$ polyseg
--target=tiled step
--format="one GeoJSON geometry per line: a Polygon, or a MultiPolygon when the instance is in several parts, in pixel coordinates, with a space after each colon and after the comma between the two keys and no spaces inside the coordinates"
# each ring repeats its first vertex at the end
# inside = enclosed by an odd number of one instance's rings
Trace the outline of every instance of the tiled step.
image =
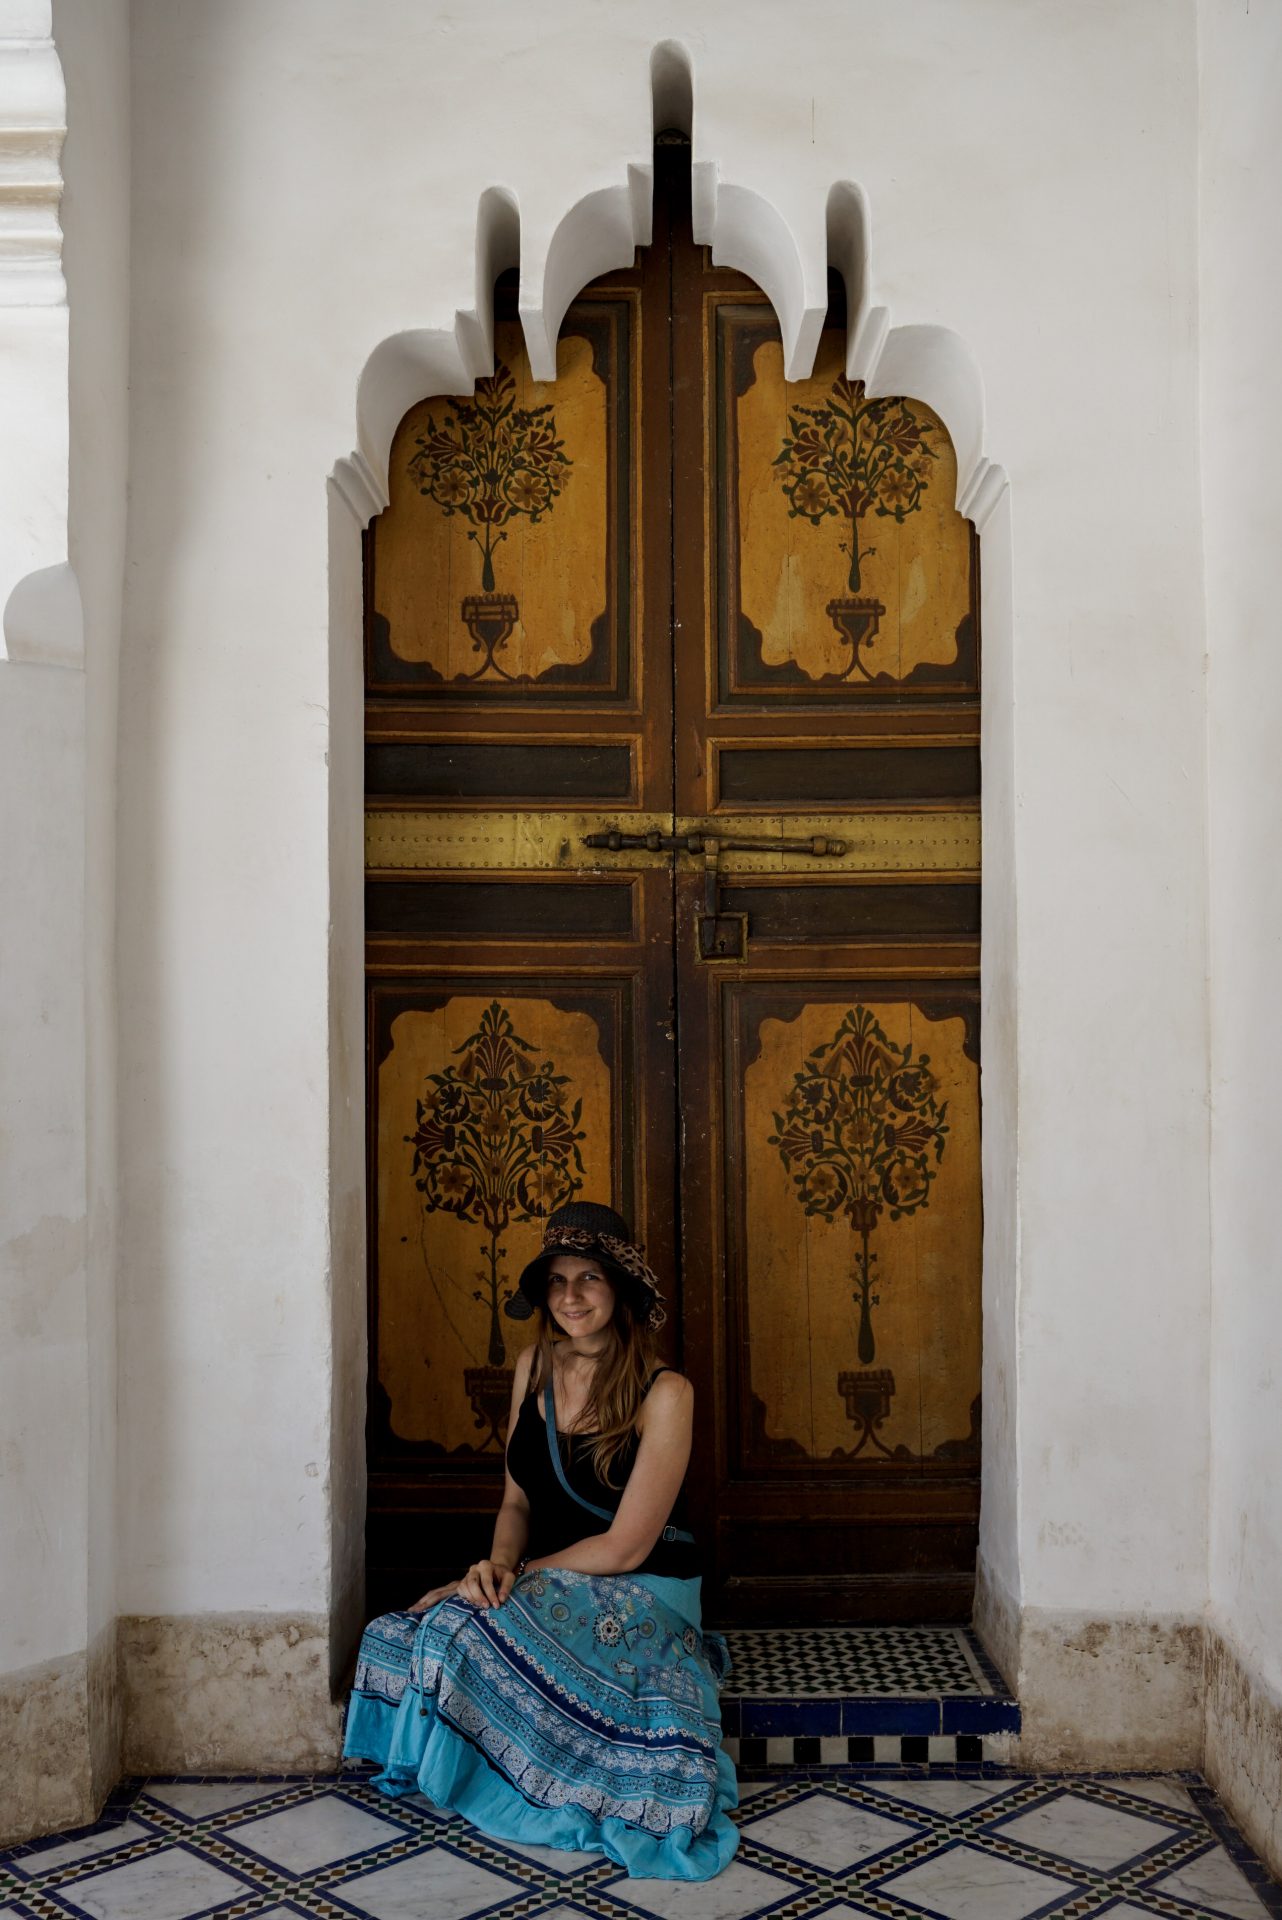
{"type": "Polygon", "coordinates": [[[732,1669],[721,1699],[726,1749],[740,1766],[963,1764],[1006,1761],[1020,1724],[1019,1707],[968,1628],[928,1627],[728,1630],[732,1669]]]}

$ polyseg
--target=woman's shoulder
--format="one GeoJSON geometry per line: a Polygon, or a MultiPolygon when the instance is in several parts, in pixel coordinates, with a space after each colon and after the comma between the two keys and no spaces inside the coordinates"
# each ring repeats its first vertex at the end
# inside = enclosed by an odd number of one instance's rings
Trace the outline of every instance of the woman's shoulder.
{"type": "Polygon", "coordinates": [[[650,1398],[665,1395],[671,1398],[679,1398],[688,1393],[693,1395],[693,1385],[689,1378],[673,1367],[664,1364],[654,1367],[646,1388],[646,1397],[650,1398]]]}
{"type": "Polygon", "coordinates": [[[665,1367],[654,1372],[645,1391],[638,1418],[639,1426],[650,1408],[658,1409],[662,1417],[669,1417],[682,1411],[693,1403],[694,1391],[692,1382],[676,1369],[665,1367]]]}

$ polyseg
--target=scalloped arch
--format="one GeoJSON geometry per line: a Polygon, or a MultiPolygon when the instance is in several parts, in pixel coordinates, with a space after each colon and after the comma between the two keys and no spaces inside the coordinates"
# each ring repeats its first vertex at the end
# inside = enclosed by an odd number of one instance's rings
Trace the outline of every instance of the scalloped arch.
{"type": "MultiPolygon", "coordinates": [[[[787,379],[803,379],[811,371],[826,311],[829,266],[841,273],[848,294],[847,372],[876,393],[902,392],[927,402],[944,421],[957,453],[959,509],[981,525],[1006,486],[1005,474],[984,454],[984,386],[974,354],[956,332],[935,324],[892,325],[889,308],[875,300],[869,206],[863,189],[851,179],[831,183],[822,219],[797,230],[768,196],[748,181],[723,180],[719,162],[701,151],[695,63],[685,43],[666,38],[651,53],[652,132],[675,126],[692,139],[693,237],[711,248],[714,262],[749,275],[767,294],[780,321],[787,379]]],[[[469,391],[493,366],[492,288],[499,271],[520,264],[520,315],[534,378],[555,379],[557,337],[565,312],[581,288],[600,274],[630,265],[637,249],[652,238],[653,164],[628,164],[624,179],[587,189],[547,234],[523,229],[516,193],[497,183],[484,191],[477,207],[474,305],[456,312],[448,327],[407,329],[384,340],[373,350],[357,382],[357,448],[334,468],[334,484],[363,525],[387,504],[387,463],[394,430],[413,403],[437,394],[469,391]]]]}

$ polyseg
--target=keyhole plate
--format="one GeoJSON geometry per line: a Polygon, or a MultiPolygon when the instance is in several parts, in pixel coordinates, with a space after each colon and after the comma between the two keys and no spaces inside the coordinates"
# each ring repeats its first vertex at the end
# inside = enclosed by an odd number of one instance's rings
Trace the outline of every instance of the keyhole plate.
{"type": "Polygon", "coordinates": [[[701,961],[744,961],[747,955],[748,915],[741,913],[702,913],[698,919],[698,954],[701,961]]]}

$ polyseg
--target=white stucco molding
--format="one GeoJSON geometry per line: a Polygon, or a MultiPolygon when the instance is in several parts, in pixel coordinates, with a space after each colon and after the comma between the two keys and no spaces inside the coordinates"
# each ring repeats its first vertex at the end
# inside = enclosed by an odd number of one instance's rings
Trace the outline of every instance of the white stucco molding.
{"type": "Polygon", "coordinates": [[[475,298],[472,307],[456,311],[450,324],[439,328],[417,328],[394,334],[375,347],[359,377],[357,393],[357,446],[351,455],[338,461],[330,478],[362,527],[388,504],[387,468],[392,439],[403,416],[417,401],[435,394],[473,391],[476,379],[493,371],[493,285],[500,273],[520,263],[520,228],[516,196],[503,186],[488,187],[478,203],[475,257],[475,298]]]}
{"type": "Polygon", "coordinates": [[[952,330],[936,324],[892,325],[889,307],[876,303],[872,291],[870,215],[865,193],[854,181],[837,181],[830,189],[827,206],[828,261],[842,275],[848,299],[847,378],[863,380],[870,395],[902,394],[924,401],[946,424],[957,458],[957,507],[981,531],[1007,484],[1005,472],[984,453],[985,421],[983,383],[978,363],[963,338],[952,330]]]}
{"type": "Polygon", "coordinates": [[[4,608],[3,625],[6,656],[9,660],[72,668],[82,668],[84,659],[83,609],[77,576],[69,563],[63,562],[25,574],[15,585],[4,608]]]}
{"type": "Polygon", "coordinates": [[[83,655],[79,592],[68,562],[69,429],[68,311],[61,261],[61,156],[66,127],[66,97],[61,65],[53,42],[50,0],[0,0],[0,605],[4,610],[0,659],[79,668],[83,655]]]}
{"type": "Polygon", "coordinates": [[[58,213],[62,187],[60,160],[65,131],[66,105],[62,70],[53,42],[49,0],[0,0],[0,306],[59,306],[67,297],[61,266],[62,236],[58,213]]]}
{"type": "MultiPolygon", "coordinates": [[[[714,263],[747,273],[769,296],[782,329],[786,378],[802,378],[811,370],[827,306],[827,262],[822,225],[816,220],[808,234],[796,233],[770,199],[750,183],[722,180],[718,159],[700,151],[694,64],[690,50],[681,42],[665,39],[651,54],[652,134],[673,126],[686,133],[692,141],[692,231],[697,243],[710,246],[714,263]]],[[[650,157],[627,165],[625,181],[592,189],[567,211],[543,243],[536,234],[523,233],[521,252],[521,315],[535,378],[555,379],[556,340],[565,311],[581,287],[599,274],[631,265],[637,247],[649,244],[652,230],[653,163],[650,157]]]]}
{"type": "MultiPolygon", "coordinates": [[[[748,275],[770,298],[783,334],[785,374],[792,381],[810,374],[827,310],[829,265],[841,273],[848,293],[848,377],[863,379],[872,394],[902,393],[925,401],[944,420],[958,456],[957,507],[981,528],[1006,487],[1006,475],[984,453],[984,395],[978,364],[960,335],[938,324],[892,325],[888,307],[875,301],[867,198],[856,182],[837,180],[805,226],[793,223],[752,183],[723,179],[719,160],[701,150],[694,62],[688,47],[665,39],[651,53],[652,134],[670,126],[688,133],[692,143],[693,238],[711,248],[713,262],[748,275]]],[[[499,272],[520,263],[520,315],[534,378],[555,380],[557,339],[566,310],[579,291],[599,275],[632,265],[637,248],[651,242],[653,162],[626,162],[622,179],[590,185],[549,230],[537,231],[522,221],[516,193],[500,184],[486,188],[477,207],[475,302],[441,328],[418,328],[395,334],[376,346],[360,376],[357,399],[357,448],[334,468],[333,483],[362,526],[387,505],[387,461],[395,428],[413,403],[433,395],[470,391],[493,366],[492,287],[499,272]]]]}
{"type": "Polygon", "coordinates": [[[984,414],[982,379],[974,356],[959,335],[943,326],[918,324],[893,327],[886,307],[867,307],[848,337],[847,375],[851,379],[862,379],[871,395],[903,394],[925,402],[947,426],[957,459],[957,508],[981,530],[1007,485],[1006,472],[983,454],[984,414]]]}

